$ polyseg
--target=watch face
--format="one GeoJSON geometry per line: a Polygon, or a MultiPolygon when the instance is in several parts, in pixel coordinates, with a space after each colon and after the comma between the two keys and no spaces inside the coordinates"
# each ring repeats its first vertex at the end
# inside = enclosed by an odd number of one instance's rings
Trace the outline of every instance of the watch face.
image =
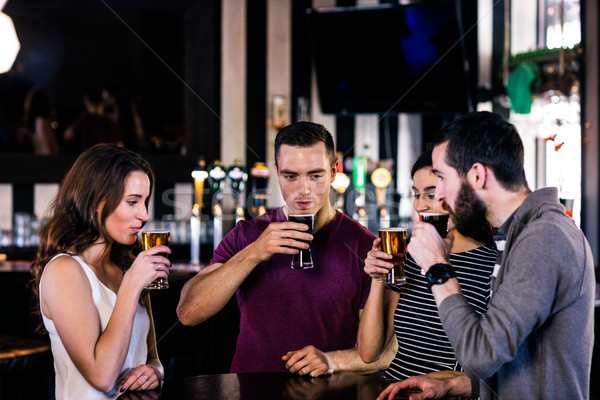
{"type": "Polygon", "coordinates": [[[438,280],[444,276],[445,272],[445,270],[441,267],[435,266],[437,267],[433,268],[432,269],[431,277],[436,280],[438,280]]]}
{"type": "Polygon", "coordinates": [[[428,271],[426,275],[427,280],[432,284],[441,284],[445,282],[450,278],[455,276],[454,270],[451,265],[443,264],[434,264],[428,271]]]}

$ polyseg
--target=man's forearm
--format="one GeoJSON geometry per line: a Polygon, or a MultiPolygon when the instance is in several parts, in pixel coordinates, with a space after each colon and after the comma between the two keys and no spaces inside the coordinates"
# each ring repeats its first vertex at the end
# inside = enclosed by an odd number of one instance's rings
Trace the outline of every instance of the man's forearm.
{"type": "Polygon", "coordinates": [[[461,287],[456,278],[450,278],[445,283],[436,285],[432,285],[431,290],[436,302],[437,307],[439,308],[442,302],[447,298],[455,294],[462,294],[461,287]]]}
{"type": "Polygon", "coordinates": [[[213,265],[206,267],[184,285],[177,308],[177,314],[181,322],[185,325],[195,325],[204,321],[211,317],[221,310],[231,298],[257,264],[254,258],[249,245],[234,256],[228,261],[221,265],[213,265]]]}
{"type": "Polygon", "coordinates": [[[446,395],[452,397],[472,397],[472,385],[471,380],[464,372],[447,370],[445,371],[440,371],[427,374],[428,376],[445,381],[446,387],[446,395]]]}

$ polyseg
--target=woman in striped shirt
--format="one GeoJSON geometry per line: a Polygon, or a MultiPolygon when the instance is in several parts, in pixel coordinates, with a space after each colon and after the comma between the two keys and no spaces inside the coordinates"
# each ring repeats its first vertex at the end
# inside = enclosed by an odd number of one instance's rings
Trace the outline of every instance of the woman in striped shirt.
{"type": "MultiPolygon", "coordinates": [[[[361,318],[358,337],[358,351],[365,362],[373,362],[379,358],[393,339],[398,341],[397,355],[385,373],[387,380],[398,381],[413,376],[433,373],[436,377],[438,371],[462,371],[439,318],[434,298],[427,288],[426,279],[421,273],[421,269],[408,253],[404,261],[406,283],[401,286],[386,286],[382,280],[373,279],[370,294],[361,318]]],[[[485,312],[490,295],[490,280],[497,254],[492,238],[493,230],[484,219],[478,227],[461,227],[461,233],[456,229],[450,219],[448,236],[454,236],[450,259],[462,289],[470,304],[480,313],[485,312]]],[[[437,178],[432,171],[431,150],[419,157],[411,171],[414,209],[419,213],[442,211],[442,204],[434,198],[437,178]]],[[[380,239],[376,239],[365,261],[365,271],[375,278],[393,266],[388,261],[391,257],[379,250],[380,239]]],[[[442,375],[451,377],[461,375],[455,372],[442,375]]]]}

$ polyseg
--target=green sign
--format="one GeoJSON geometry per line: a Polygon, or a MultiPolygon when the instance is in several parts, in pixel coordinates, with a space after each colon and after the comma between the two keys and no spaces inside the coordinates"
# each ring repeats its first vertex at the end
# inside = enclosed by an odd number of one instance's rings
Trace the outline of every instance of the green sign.
{"type": "Polygon", "coordinates": [[[362,156],[355,156],[353,159],[353,168],[352,172],[353,180],[353,185],[356,190],[361,190],[365,188],[367,175],[367,161],[366,157],[362,156]]]}

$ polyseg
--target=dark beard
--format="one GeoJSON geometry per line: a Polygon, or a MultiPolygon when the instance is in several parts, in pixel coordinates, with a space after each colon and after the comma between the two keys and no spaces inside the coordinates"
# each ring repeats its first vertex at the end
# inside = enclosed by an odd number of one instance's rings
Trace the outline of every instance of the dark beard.
{"type": "Polygon", "coordinates": [[[457,231],[463,235],[471,238],[485,244],[492,244],[494,231],[486,218],[487,208],[484,202],[478,198],[474,190],[467,182],[463,180],[459,191],[454,209],[453,209],[444,201],[443,208],[448,211],[457,231]]]}

